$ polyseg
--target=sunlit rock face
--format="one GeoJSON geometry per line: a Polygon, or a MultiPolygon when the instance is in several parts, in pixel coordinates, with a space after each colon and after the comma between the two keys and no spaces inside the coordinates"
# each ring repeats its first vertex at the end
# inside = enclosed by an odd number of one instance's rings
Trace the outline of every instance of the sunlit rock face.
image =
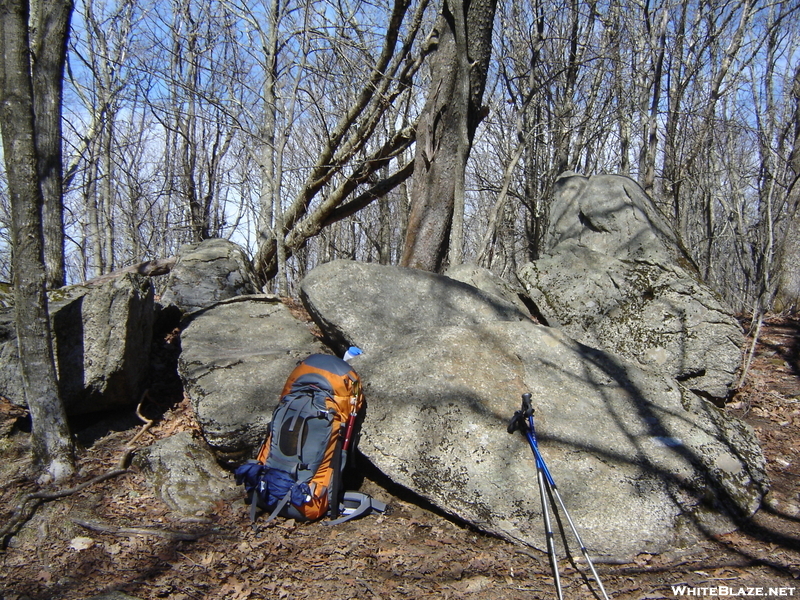
{"type": "Polygon", "coordinates": [[[766,480],[763,457],[753,432],[669,377],[610,353],[577,342],[557,328],[538,325],[511,300],[444,276],[396,267],[336,260],[312,270],[300,286],[305,306],[335,346],[357,345],[365,352],[351,362],[364,381],[367,407],[359,450],[393,481],[410,489],[451,514],[495,535],[546,549],[532,449],[521,434],[508,435],[507,425],[525,392],[532,394],[541,448],[571,514],[594,555],[625,561],[642,552],[658,553],[701,533],[733,530],[732,516],[750,515],[758,508],[766,480]]]}
{"type": "Polygon", "coordinates": [[[545,238],[544,256],[520,268],[519,279],[544,321],[560,328],[577,340],[634,361],[644,368],[662,372],[674,378],[686,387],[706,397],[723,398],[732,390],[740,364],[744,337],[740,326],[720,297],[701,281],[694,266],[667,222],[650,199],[635,182],[625,177],[609,175],[589,177],[570,175],[558,179],[551,209],[551,226],[545,238]]]}

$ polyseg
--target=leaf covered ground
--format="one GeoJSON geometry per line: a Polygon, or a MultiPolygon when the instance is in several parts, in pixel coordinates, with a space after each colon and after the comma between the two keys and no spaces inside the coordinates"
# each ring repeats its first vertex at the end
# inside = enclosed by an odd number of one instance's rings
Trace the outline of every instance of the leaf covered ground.
{"type": "MultiPolygon", "coordinates": [[[[546,554],[489,537],[450,520],[401,493],[381,485],[379,477],[364,478],[362,488],[392,505],[392,512],[333,527],[282,520],[252,529],[242,502],[219,502],[212,515],[178,519],[153,495],[141,474],[134,469],[59,499],[44,501],[15,535],[6,535],[0,555],[0,600],[80,599],[115,590],[143,599],[282,599],[432,599],[517,600],[556,597],[546,554]]],[[[739,531],[659,555],[639,555],[633,563],[596,565],[609,596],[621,599],[647,599],[704,596],[800,596],[800,319],[773,318],[764,325],[747,383],[725,408],[751,423],[763,445],[773,486],[761,511],[739,531]]],[[[10,521],[21,498],[37,489],[31,477],[25,414],[0,400],[0,456],[1,460],[0,529],[10,521]]],[[[142,429],[134,418],[112,424],[96,423],[84,437],[91,440],[80,452],[80,472],[73,486],[114,468],[131,439],[142,429]]],[[[197,430],[186,400],[173,403],[137,442],[144,445],[182,430],[197,430]]],[[[559,564],[565,598],[597,598],[581,574],[565,557],[559,564]]],[[[164,397],[177,393],[173,383],[162,391],[164,397]]]]}

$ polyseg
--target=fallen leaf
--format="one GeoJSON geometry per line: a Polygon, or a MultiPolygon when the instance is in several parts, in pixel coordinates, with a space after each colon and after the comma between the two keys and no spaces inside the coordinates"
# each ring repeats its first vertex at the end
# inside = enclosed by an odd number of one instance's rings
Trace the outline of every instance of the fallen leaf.
{"type": "Polygon", "coordinates": [[[69,547],[74,550],[78,551],[82,551],[91,548],[95,542],[93,538],[87,537],[76,537],[71,540],[69,547]]]}
{"type": "Polygon", "coordinates": [[[49,584],[52,579],[52,573],[46,570],[42,570],[38,572],[37,577],[38,580],[45,584],[49,584]]]}

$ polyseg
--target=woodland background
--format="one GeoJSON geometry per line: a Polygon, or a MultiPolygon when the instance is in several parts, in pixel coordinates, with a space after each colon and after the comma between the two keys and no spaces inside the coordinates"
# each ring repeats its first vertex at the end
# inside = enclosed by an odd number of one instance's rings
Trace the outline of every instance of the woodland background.
{"type": "MultiPolygon", "coordinates": [[[[305,271],[337,256],[393,264],[399,262],[408,219],[415,135],[430,83],[431,30],[440,6],[427,0],[78,0],[72,13],[63,101],[63,181],[66,282],[84,281],[130,264],[174,255],[179,245],[209,237],[228,237],[263,259],[264,248],[278,248],[270,264],[258,263],[271,289],[290,294],[305,271]]],[[[739,312],[796,308],[800,286],[797,207],[800,191],[800,9],[796,0],[507,0],[497,5],[491,62],[483,98],[485,116],[477,130],[467,168],[463,214],[463,239],[448,261],[475,261],[508,278],[518,265],[538,256],[554,178],[563,171],[627,174],[640,183],[670,218],[705,279],[739,312]]],[[[10,211],[5,166],[0,167],[0,280],[11,281],[10,211]]]]}
{"type": "MultiPolygon", "coordinates": [[[[444,160],[451,188],[444,219],[436,219],[450,238],[436,241],[431,271],[470,260],[512,280],[518,266],[540,256],[554,179],[564,171],[625,174],[637,181],[668,217],[702,278],[739,313],[753,314],[753,350],[765,312],[797,310],[800,287],[800,4],[794,0],[504,0],[343,0],[47,0],[0,0],[0,120],[4,153],[0,168],[0,281],[14,281],[15,322],[25,398],[31,414],[31,448],[42,473],[37,484],[74,480],[84,454],[77,456],[58,388],[45,289],[95,278],[125,266],[175,255],[180,245],[212,237],[226,237],[246,247],[267,290],[291,296],[307,270],[334,257],[401,265],[413,231],[417,166],[444,160]],[[493,23],[491,57],[470,35],[493,23]],[[446,153],[439,133],[451,123],[446,153]],[[449,10],[451,32],[438,26],[449,10]],[[447,57],[457,73],[447,83],[447,57]]],[[[794,378],[785,404],[775,407],[773,396],[754,397],[777,424],[762,441],[783,468],[788,510],[769,501],[769,515],[789,519],[776,526],[756,524],[754,543],[732,544],[751,564],[776,569],[795,580],[797,559],[751,558],[781,546],[795,551],[796,505],[787,434],[796,415],[796,330],[770,345],[771,357],[794,378]]],[[[30,582],[29,551],[23,565],[13,565],[15,581],[30,582]]],[[[184,582],[196,579],[195,566],[215,564],[195,559],[184,582]]],[[[53,556],[69,556],[53,543],[53,556]]]]}

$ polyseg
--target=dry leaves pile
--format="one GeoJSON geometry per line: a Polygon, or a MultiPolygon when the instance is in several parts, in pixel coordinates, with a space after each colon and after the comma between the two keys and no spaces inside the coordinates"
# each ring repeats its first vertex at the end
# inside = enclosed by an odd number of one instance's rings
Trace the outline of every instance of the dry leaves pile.
{"type": "MultiPolygon", "coordinates": [[[[441,599],[509,600],[556,597],[545,555],[474,532],[366,479],[363,489],[391,503],[393,512],[331,527],[320,523],[302,524],[284,520],[252,529],[242,503],[219,503],[212,515],[179,520],[150,492],[141,475],[133,470],[65,498],[43,504],[0,556],[0,600],[85,599],[105,591],[118,590],[142,599],[299,599],[441,599]]],[[[613,598],[674,598],[673,586],[779,587],[800,597],[800,501],[798,445],[800,417],[800,320],[768,322],[746,387],[728,408],[753,424],[764,446],[773,487],[765,508],[741,531],[657,556],[640,555],[633,564],[597,566],[606,588],[613,598]]],[[[0,401],[0,450],[3,458],[0,524],[11,515],[17,497],[34,490],[27,468],[27,434],[13,429],[20,412],[0,401]]],[[[112,468],[139,427],[134,425],[98,438],[82,452],[80,481],[112,468]]],[[[165,413],[140,441],[143,445],[183,430],[196,428],[188,403],[184,400],[165,413]]],[[[567,598],[595,598],[578,570],[565,559],[560,568],[567,598]]]]}

